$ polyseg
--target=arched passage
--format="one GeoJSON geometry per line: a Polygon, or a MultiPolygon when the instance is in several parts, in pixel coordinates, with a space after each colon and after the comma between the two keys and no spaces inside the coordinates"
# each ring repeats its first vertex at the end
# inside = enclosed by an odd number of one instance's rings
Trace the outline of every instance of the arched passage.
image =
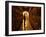
{"type": "Polygon", "coordinates": [[[23,14],[23,24],[22,22],[23,26],[23,30],[28,30],[32,29],[32,28],[29,21],[29,12],[28,11],[24,11],[23,14]],[[29,29],[29,27],[30,27],[30,28],[29,29]]]}

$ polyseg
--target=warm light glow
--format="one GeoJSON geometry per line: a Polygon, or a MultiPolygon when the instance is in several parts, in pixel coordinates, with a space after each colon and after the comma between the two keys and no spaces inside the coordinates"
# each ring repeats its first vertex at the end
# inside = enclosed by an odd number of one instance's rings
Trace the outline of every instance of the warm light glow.
{"type": "Polygon", "coordinates": [[[26,31],[31,28],[32,30],[32,28],[29,22],[29,12],[25,11],[23,12],[23,18],[25,16],[25,21],[24,18],[23,19],[23,30],[27,30],[26,31]],[[25,23],[25,24],[24,25],[24,23],[25,23]]]}

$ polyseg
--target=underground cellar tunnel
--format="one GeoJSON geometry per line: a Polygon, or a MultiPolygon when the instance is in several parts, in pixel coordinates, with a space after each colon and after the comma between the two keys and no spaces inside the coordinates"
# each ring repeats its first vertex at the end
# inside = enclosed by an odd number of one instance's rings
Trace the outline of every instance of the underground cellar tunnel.
{"type": "Polygon", "coordinates": [[[40,30],[41,28],[41,7],[34,7],[22,6],[12,6],[12,31],[22,31],[35,30],[40,30]]]}

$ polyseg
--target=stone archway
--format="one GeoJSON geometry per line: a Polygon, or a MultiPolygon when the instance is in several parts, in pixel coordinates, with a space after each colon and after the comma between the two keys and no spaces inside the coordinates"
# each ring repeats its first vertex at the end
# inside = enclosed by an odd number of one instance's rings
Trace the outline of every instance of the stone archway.
{"type": "Polygon", "coordinates": [[[26,31],[31,29],[32,31],[32,26],[30,25],[29,18],[29,12],[28,11],[24,11],[23,14],[23,21],[22,26],[23,24],[23,30],[27,30],[26,31]]]}

